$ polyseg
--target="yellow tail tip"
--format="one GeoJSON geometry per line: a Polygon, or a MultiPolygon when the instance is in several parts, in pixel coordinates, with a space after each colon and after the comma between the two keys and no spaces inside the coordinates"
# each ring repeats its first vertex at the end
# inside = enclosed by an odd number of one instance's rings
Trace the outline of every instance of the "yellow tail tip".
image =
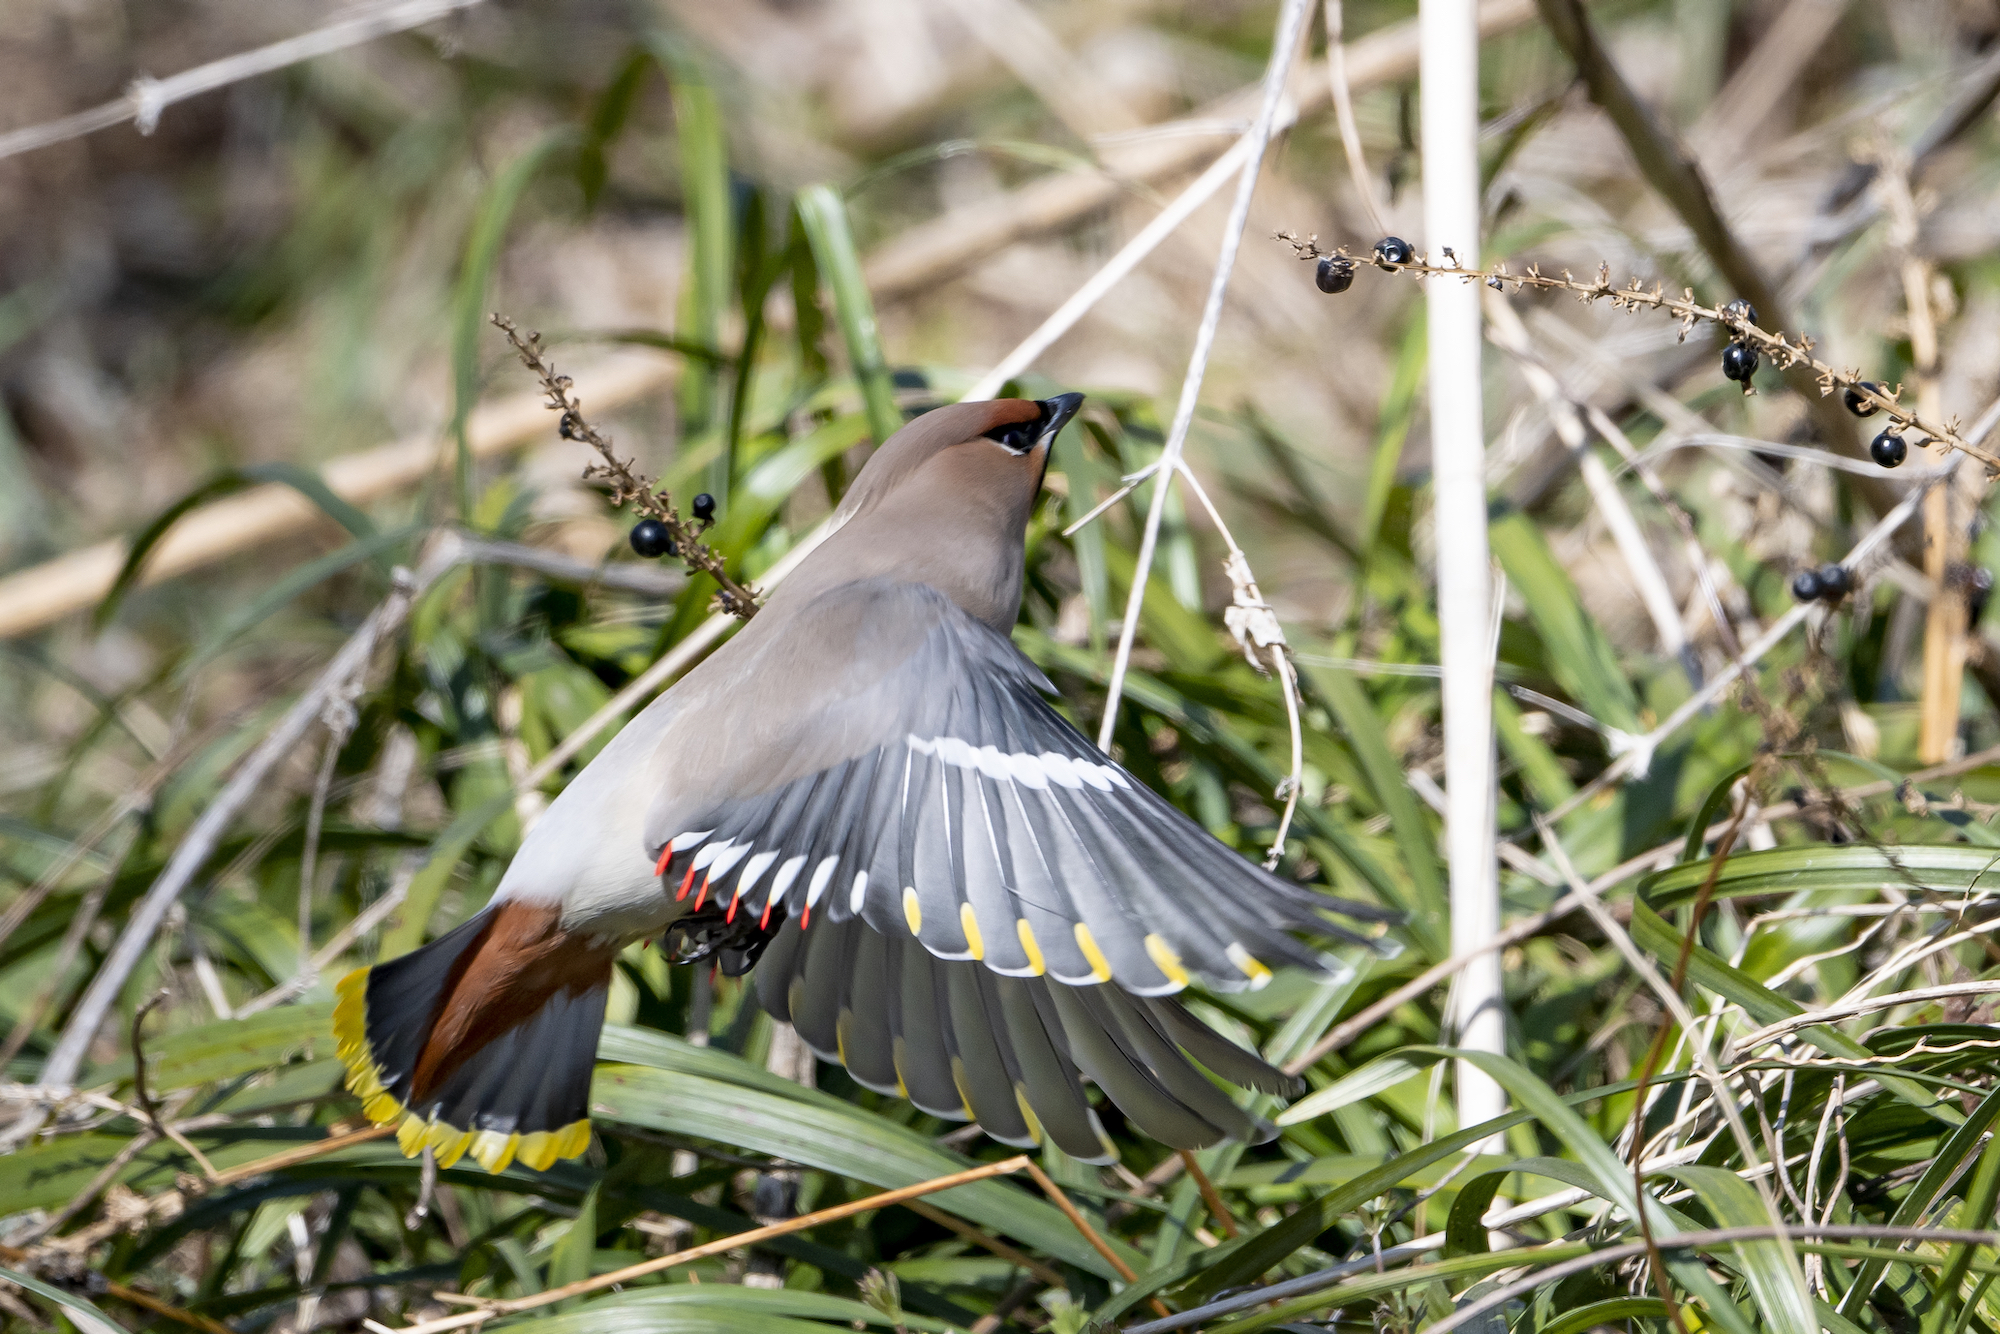
{"type": "Polygon", "coordinates": [[[347,973],[335,986],[337,1001],[331,1021],[339,1058],[347,1072],[344,1086],[360,1100],[363,1113],[376,1125],[397,1124],[396,1141],[404,1157],[415,1158],[429,1148],[441,1168],[451,1168],[468,1152],[490,1172],[499,1173],[516,1161],[537,1171],[545,1171],[559,1160],[577,1158],[588,1151],[592,1139],[588,1117],[552,1130],[504,1134],[493,1131],[476,1131],[420,1117],[389,1092],[367,1037],[366,1008],[367,967],[347,973]]]}

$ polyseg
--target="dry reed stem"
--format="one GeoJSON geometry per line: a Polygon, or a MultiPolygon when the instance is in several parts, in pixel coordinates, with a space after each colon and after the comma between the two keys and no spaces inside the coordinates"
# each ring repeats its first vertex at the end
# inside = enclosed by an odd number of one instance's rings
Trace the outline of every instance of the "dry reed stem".
{"type": "Polygon", "coordinates": [[[1344,0],[1324,0],[1323,7],[1329,92],[1336,112],[1336,119],[1350,180],[1377,235],[1387,234],[1388,230],[1377,189],[1369,171],[1353,108],[1352,95],[1346,68],[1346,46],[1344,34],[1344,0]]]}
{"type": "MultiPolygon", "coordinates": [[[[1078,1231],[1119,1274],[1127,1284],[1136,1283],[1137,1276],[1128,1263],[1109,1246],[1084,1217],[1075,1205],[1037,1163],[1024,1157],[1024,1168],[1078,1231]]],[[[1162,1316],[1171,1314],[1170,1309],[1157,1297],[1150,1297],[1149,1302],[1162,1316]]]]}
{"type": "Polygon", "coordinates": [[[496,1317],[536,1309],[563,1300],[614,1287],[640,1277],[865,1212],[872,1211],[972,1182],[1025,1170],[1038,1175],[1040,1171],[1026,1155],[1011,1158],[896,1189],[751,1230],[521,1298],[487,1301],[480,1309],[399,1327],[385,1326],[371,1320],[364,1322],[369,1328],[389,1334],[436,1334],[479,1324],[496,1317]]]}
{"type": "Polygon", "coordinates": [[[42,148],[132,120],[142,135],[151,135],[167,106],[220,88],[421,25],[477,5],[482,0],[398,0],[366,6],[317,30],[196,67],[163,80],[140,75],[123,97],[88,110],[0,135],[0,159],[42,148]]]}
{"type": "Polygon", "coordinates": [[[1187,1173],[1195,1182],[1206,1207],[1228,1239],[1233,1239],[1239,1235],[1240,1229],[1213,1183],[1201,1167],[1193,1151],[1183,1149],[1177,1151],[1177,1155],[1187,1173]]]}
{"type": "MultiPolygon", "coordinates": [[[[140,586],[152,585],[265,543],[290,538],[333,522],[296,490],[276,483],[258,486],[207,504],[179,520],[159,541],[140,576],[140,586]]],[[[109,590],[129,555],[129,541],[121,537],[93,544],[0,578],[0,639],[30,633],[98,602],[109,590]]],[[[440,459],[437,432],[427,431],[328,461],[319,470],[330,491],[358,506],[412,487],[434,472],[440,459]]],[[[472,413],[465,432],[474,457],[485,458],[516,449],[539,437],[546,427],[541,394],[522,393],[483,406],[472,413]]],[[[578,382],[599,408],[625,404],[665,384],[677,371],[677,362],[654,352],[612,355],[578,373],[578,382]]]]}

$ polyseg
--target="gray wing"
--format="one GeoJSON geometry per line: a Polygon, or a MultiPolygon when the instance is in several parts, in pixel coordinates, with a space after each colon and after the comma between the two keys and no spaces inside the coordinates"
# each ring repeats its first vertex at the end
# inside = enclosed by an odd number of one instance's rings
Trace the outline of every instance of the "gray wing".
{"type": "Polygon", "coordinates": [[[1227,1137],[1259,1141],[1272,1129],[1240,1108],[1209,1075],[1271,1093],[1295,1094],[1303,1085],[1198,1022],[1172,997],[1132,997],[1113,985],[1063,986],[1042,978],[1006,978],[972,961],[939,960],[905,933],[880,933],[855,916],[806,928],[795,915],[780,926],[754,971],[759,1002],[776,1017],[788,1021],[819,1055],[844,1064],[857,1082],[881,1092],[901,1094],[932,1115],[974,1121],[1003,1142],[1026,1146],[1050,1140],[1074,1158],[1106,1162],[1117,1155],[1085,1092],[1083,1079],[1094,1081],[1140,1130],[1176,1148],[1201,1148],[1227,1137]]]}
{"type": "Polygon", "coordinates": [[[708,704],[691,698],[676,719],[701,729],[704,759],[674,762],[683,779],[656,799],[648,819],[648,851],[682,901],[752,916],[769,930],[795,919],[802,934],[859,919],[876,933],[945,961],[978,961],[998,976],[1082,985],[1109,982],[1138,997],[1171,994],[1195,979],[1223,991],[1261,985],[1278,962],[1323,968],[1328,961],[1294,932],[1365,943],[1325,915],[1384,921],[1381,909],[1325,897],[1269,874],[1228,849],[1108,759],[1046,702],[1052,686],[1009,640],[925,585],[867,579],[834,590],[785,622],[782,635],[737,658],[731,676],[704,683],[708,704]],[[744,710],[755,681],[756,717],[744,710]]]}

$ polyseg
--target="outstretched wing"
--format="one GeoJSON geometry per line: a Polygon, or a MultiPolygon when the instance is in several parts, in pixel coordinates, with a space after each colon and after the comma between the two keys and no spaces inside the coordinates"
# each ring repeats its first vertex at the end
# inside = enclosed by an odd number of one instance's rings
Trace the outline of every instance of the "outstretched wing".
{"type": "Polygon", "coordinates": [[[735,677],[765,683],[753,706],[719,679],[681,714],[707,731],[708,770],[664,791],[648,816],[649,847],[673,891],[692,904],[719,903],[768,927],[795,919],[800,933],[859,920],[900,949],[912,938],[939,961],[978,961],[994,975],[1081,985],[1110,982],[1139,998],[1175,993],[1195,977],[1218,990],[1262,985],[1275,962],[1322,966],[1323,956],[1294,938],[1294,931],[1361,941],[1325,915],[1383,921],[1390,913],[1320,895],[1271,875],[1231,851],[1108,759],[1046,702],[1051,685],[1009,640],[925,585],[865,579],[832,591],[788,620],[783,641],[766,641],[734,664],[735,677]],[[867,663],[825,680],[812,671],[816,643],[831,663],[867,663]]]}
{"type": "Polygon", "coordinates": [[[1204,1071],[1265,1092],[1294,1095],[1303,1086],[1189,1016],[1176,997],[1133,997],[1114,985],[1066,986],[1041,978],[1007,978],[974,962],[937,959],[903,932],[879,933],[857,917],[803,928],[799,917],[790,917],[771,940],[755,970],[756,995],[769,1013],[792,1024],[819,1056],[842,1063],[859,1084],[887,1093],[899,1093],[929,1113],[950,1119],[975,1119],[989,1135],[1017,1146],[1051,1140],[1072,1157],[1100,1163],[1117,1155],[1084,1090],[1083,1077],[1095,1082],[1135,1125],[1163,1143],[1192,1150],[1228,1137],[1254,1141],[1269,1137],[1272,1127],[1245,1112],[1204,1071]]]}

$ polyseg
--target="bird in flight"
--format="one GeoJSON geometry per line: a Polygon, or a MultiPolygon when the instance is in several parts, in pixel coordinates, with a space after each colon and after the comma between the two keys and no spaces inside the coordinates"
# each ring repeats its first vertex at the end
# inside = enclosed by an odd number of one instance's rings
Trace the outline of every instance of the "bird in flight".
{"type": "Polygon", "coordinates": [[[759,1004],[861,1083],[1019,1146],[1050,1141],[1085,1162],[1116,1155],[1083,1085],[1087,1078],[1142,1131],[1176,1149],[1269,1133],[1210,1077],[1272,1093],[1296,1093],[1297,1082],[1194,1018],[1175,995],[1191,983],[1222,991],[1263,986],[1276,966],[1336,967],[1306,936],[1370,943],[1327,916],[1382,923],[1395,914],[1297,886],[1240,857],[1104,755],[1048,702],[1054,688],[1009,638],[1022,599],[1025,530],[1056,439],[1084,396],[960,403],[918,416],[874,452],[837,509],[831,534],[736,635],[630,722],[561,793],[526,837],[487,908],[420,949],[344,977],[333,1021],[350,1088],[411,1156],[430,1148],[447,1167],[467,1153],[495,1173],[516,1161],[540,1170],[590,1147],[589,1086],[615,958],[629,942],[660,937],[671,959],[749,975],[759,1004]]]}

